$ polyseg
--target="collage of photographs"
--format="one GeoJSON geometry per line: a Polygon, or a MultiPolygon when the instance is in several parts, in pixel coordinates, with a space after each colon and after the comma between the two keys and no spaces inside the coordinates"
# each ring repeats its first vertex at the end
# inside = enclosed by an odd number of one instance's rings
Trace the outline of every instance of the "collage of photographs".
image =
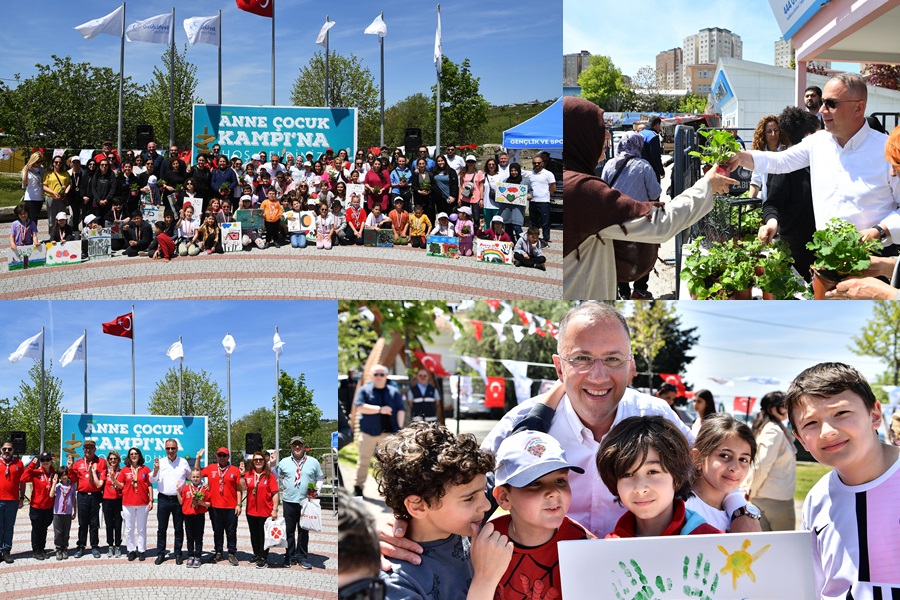
{"type": "Polygon", "coordinates": [[[900,599],[900,43],[900,0],[721,0],[520,2],[512,8],[461,0],[417,5],[393,0],[318,5],[310,0],[154,0],[140,5],[114,0],[84,0],[72,11],[41,0],[6,7],[7,33],[0,59],[0,272],[0,309],[10,317],[0,334],[0,369],[0,591],[10,599],[230,597],[337,600],[900,599]]]}

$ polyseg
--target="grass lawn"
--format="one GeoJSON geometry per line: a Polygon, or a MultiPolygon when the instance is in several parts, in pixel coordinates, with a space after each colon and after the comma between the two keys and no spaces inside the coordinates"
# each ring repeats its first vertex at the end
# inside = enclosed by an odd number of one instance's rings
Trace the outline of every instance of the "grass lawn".
{"type": "Polygon", "coordinates": [[[804,500],[812,486],[824,475],[832,470],[831,468],[817,463],[803,462],[798,462],[796,466],[796,481],[795,500],[804,500]]]}
{"type": "Polygon", "coordinates": [[[21,181],[18,176],[12,175],[0,174],[0,207],[13,206],[17,205],[22,200],[24,192],[21,186],[21,181]]]}

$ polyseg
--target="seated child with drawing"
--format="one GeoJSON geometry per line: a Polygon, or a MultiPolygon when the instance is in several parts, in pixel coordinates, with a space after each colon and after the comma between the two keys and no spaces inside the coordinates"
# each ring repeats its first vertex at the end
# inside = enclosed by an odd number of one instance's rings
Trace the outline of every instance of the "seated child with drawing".
{"type": "Polygon", "coordinates": [[[493,493],[500,507],[510,512],[491,521],[497,532],[508,536],[514,544],[513,557],[496,590],[495,598],[551,598],[561,596],[561,586],[557,542],[567,540],[594,539],[593,535],[566,515],[573,495],[568,480],[570,470],[583,474],[583,469],[566,461],[564,451],[556,439],[548,434],[525,430],[511,435],[499,445],[496,457],[495,482],[493,493]]]}
{"type": "Polygon", "coordinates": [[[494,469],[494,459],[491,453],[479,448],[478,442],[472,434],[455,435],[441,425],[415,422],[385,440],[375,452],[377,462],[375,475],[386,504],[396,515],[409,521],[407,537],[421,545],[425,550],[418,565],[403,561],[392,562],[392,572],[387,575],[388,599],[427,597],[448,600],[491,598],[510,560],[513,544],[489,523],[479,527],[490,504],[485,494],[486,474],[494,469]]]}
{"type": "Polygon", "coordinates": [[[900,593],[900,546],[898,532],[900,520],[900,448],[880,442],[877,431],[882,426],[882,407],[865,378],[853,367],[840,363],[820,363],[801,372],[790,385],[784,399],[793,433],[804,447],[821,463],[834,469],[819,480],[810,490],[803,504],[801,528],[812,532],[815,596],[827,599],[846,598],[865,599],[898,597],[900,593]]]}
{"type": "Polygon", "coordinates": [[[436,215],[436,223],[430,235],[435,236],[455,237],[455,233],[454,226],[450,223],[449,218],[446,212],[441,212],[436,215]]]}
{"type": "Polygon", "coordinates": [[[623,420],[610,430],[600,447],[596,459],[599,475],[618,503],[629,510],[618,521],[613,532],[605,538],[621,538],[723,533],[710,525],[698,514],[685,507],[685,501],[691,493],[690,481],[692,468],[690,446],[685,436],[672,422],[661,416],[635,416],[623,420]]]}
{"type": "Polygon", "coordinates": [[[391,229],[391,222],[389,218],[381,212],[381,208],[379,204],[374,204],[365,222],[365,227],[370,228],[391,229]]]}

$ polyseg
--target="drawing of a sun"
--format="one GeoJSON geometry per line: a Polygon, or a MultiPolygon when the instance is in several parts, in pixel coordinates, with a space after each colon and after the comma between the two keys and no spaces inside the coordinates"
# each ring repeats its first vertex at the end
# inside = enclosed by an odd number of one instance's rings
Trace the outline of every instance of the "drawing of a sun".
{"type": "Polygon", "coordinates": [[[751,555],[747,550],[751,544],[750,540],[745,539],[740,549],[730,553],[722,546],[717,547],[726,557],[726,564],[719,572],[724,573],[731,572],[733,581],[733,587],[736,591],[739,578],[746,574],[752,582],[756,583],[756,577],[751,568],[754,562],[758,559],[769,549],[770,545],[768,544],[755,554],[751,555]]]}

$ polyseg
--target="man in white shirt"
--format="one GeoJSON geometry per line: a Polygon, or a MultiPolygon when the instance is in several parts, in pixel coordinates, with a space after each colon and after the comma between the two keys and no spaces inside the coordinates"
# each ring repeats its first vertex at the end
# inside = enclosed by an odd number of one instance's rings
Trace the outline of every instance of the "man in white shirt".
{"type": "Polygon", "coordinates": [[[498,173],[501,177],[501,181],[505,181],[509,176],[509,166],[510,162],[508,153],[504,151],[499,153],[498,158],[498,173]]]}
{"type": "Polygon", "coordinates": [[[883,255],[897,255],[892,235],[900,235],[900,179],[892,176],[892,168],[884,156],[887,135],[871,129],[865,119],[867,93],[866,82],[857,74],[843,73],[831,79],[825,86],[820,112],[826,129],[805,138],[802,142],[781,152],[742,151],[730,160],[726,168],[732,169],[739,165],[749,169],[770,173],[786,173],[810,166],[814,210],[817,229],[824,229],[828,220],[837,217],[851,222],[866,239],[879,239],[884,247],[883,255]]]}
{"type": "Polygon", "coordinates": [[[465,167],[465,161],[462,156],[456,154],[456,146],[452,144],[446,146],[446,152],[445,157],[447,164],[457,172],[458,176],[465,167]]]}
{"type": "Polygon", "coordinates": [[[278,172],[286,173],[286,168],[280,161],[279,155],[273,152],[270,157],[269,162],[264,163],[261,167],[265,169],[271,175],[273,182],[278,172]]]}
{"type": "Polygon", "coordinates": [[[180,494],[186,480],[190,478],[191,468],[186,460],[178,455],[178,442],[174,439],[168,439],[165,443],[166,458],[162,459],[156,458],[150,478],[151,483],[157,483],[157,513],[158,521],[156,566],[164,562],[166,554],[166,537],[169,519],[171,514],[175,531],[174,546],[174,553],[177,566],[183,563],[182,548],[184,536],[183,517],[180,494]]]}
{"type": "Polygon", "coordinates": [[[529,181],[529,196],[530,200],[529,211],[532,226],[542,228],[543,247],[550,245],[550,205],[551,197],[556,189],[556,178],[550,171],[544,168],[544,159],[539,155],[532,159],[533,170],[526,174],[529,181]]]}

